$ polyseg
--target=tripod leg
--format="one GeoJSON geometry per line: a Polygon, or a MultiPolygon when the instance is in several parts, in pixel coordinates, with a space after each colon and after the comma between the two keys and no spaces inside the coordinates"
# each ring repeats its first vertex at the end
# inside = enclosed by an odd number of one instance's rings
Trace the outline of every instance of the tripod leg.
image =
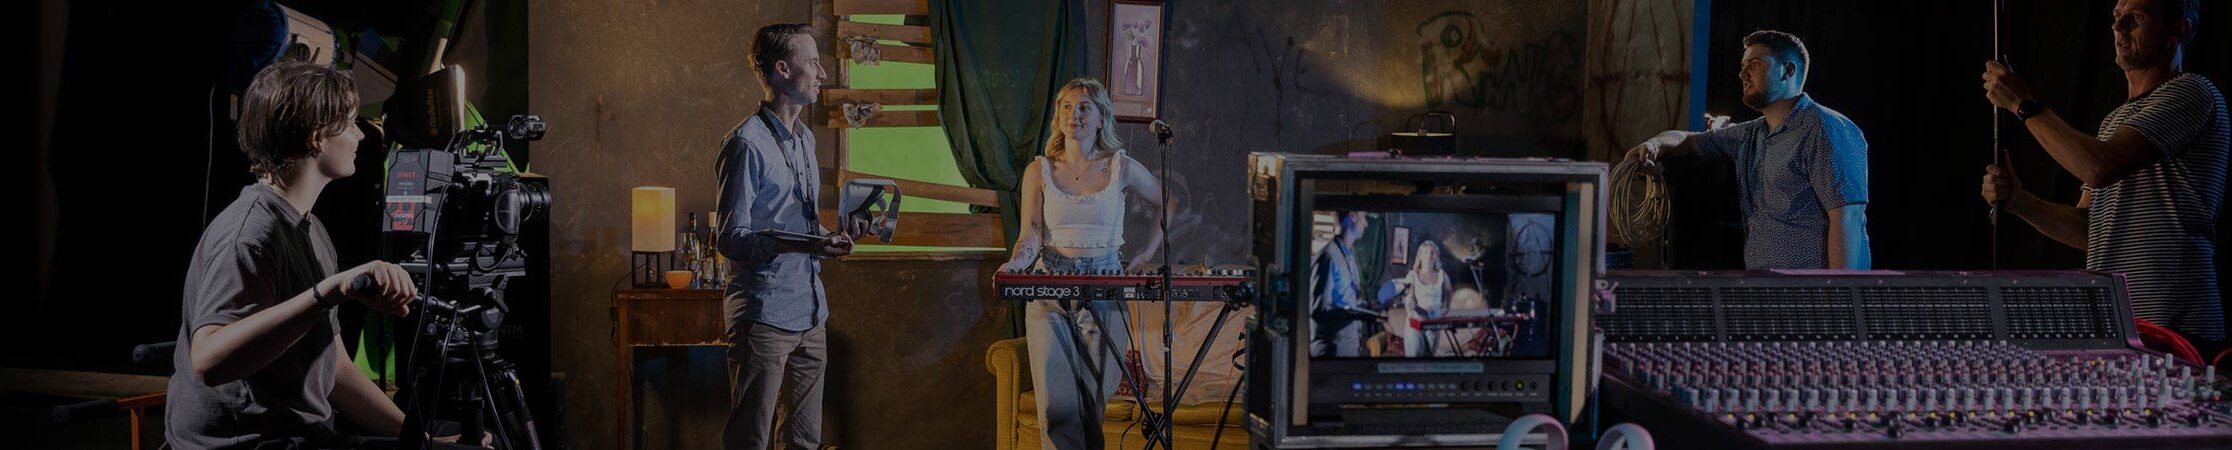
{"type": "Polygon", "coordinates": [[[530,407],[513,366],[499,356],[489,355],[489,364],[496,369],[483,379],[494,389],[489,398],[498,414],[500,428],[511,444],[512,449],[538,450],[542,447],[530,407]]]}
{"type": "MultiPolygon", "coordinates": [[[[474,358],[472,365],[475,371],[474,385],[467,388],[477,388],[479,400],[476,404],[480,410],[476,420],[487,420],[492,426],[482,427],[493,432],[496,441],[501,442],[499,450],[511,450],[516,448],[514,440],[509,436],[502,410],[496,406],[497,398],[491,386],[490,372],[487,370],[485,358],[474,358]]],[[[478,442],[477,435],[474,440],[468,441],[461,437],[460,442],[478,442]]]]}

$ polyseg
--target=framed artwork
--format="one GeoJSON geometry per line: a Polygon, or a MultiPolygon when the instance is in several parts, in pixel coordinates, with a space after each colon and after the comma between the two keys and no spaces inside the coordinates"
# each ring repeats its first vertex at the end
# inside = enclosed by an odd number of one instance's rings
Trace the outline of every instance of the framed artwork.
{"type": "Polygon", "coordinates": [[[1410,228],[1401,226],[1391,227],[1390,238],[1391,246],[1389,254],[1391,264],[1408,264],[1408,253],[1410,249],[1410,228]]]}
{"type": "Polygon", "coordinates": [[[1155,120],[1160,116],[1160,98],[1163,69],[1163,41],[1165,26],[1162,1],[1157,0],[1113,0],[1109,17],[1108,74],[1106,80],[1119,122],[1145,123],[1155,120]]]}

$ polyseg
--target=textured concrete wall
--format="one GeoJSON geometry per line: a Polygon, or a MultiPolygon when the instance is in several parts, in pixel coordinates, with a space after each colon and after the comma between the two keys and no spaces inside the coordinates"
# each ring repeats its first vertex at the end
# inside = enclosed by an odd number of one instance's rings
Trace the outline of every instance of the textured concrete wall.
{"type": "MultiPolygon", "coordinates": [[[[1192,262],[1239,263],[1248,253],[1245,186],[1247,152],[1337,153],[1369,149],[1378,135],[1402,129],[1410,116],[1430,109],[1451,111],[1458,117],[1459,145],[1469,152],[1508,156],[1585,157],[1581,124],[1586,2],[1510,0],[1484,1],[1250,1],[1173,3],[1170,8],[1164,117],[1177,131],[1170,182],[1181,209],[1172,224],[1176,259],[1192,262]]],[[[1158,172],[1162,166],[1144,126],[1126,124],[1121,130],[1135,157],[1158,172]]],[[[1093,1],[1093,30],[1105,28],[1106,2],[1093,1]]],[[[1093,39],[1095,55],[1106,54],[1105,38],[1093,39]]],[[[1096,71],[1106,72],[1104,58],[1096,58],[1096,71]]]]}

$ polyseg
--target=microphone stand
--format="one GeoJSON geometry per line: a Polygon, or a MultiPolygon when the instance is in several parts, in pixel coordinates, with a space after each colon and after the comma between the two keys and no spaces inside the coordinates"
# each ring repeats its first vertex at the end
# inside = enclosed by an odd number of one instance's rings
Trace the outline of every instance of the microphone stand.
{"type": "Polygon", "coordinates": [[[1174,288],[1173,279],[1174,267],[1171,256],[1172,249],[1169,243],[1170,203],[1170,185],[1168,181],[1170,169],[1169,144],[1173,133],[1165,122],[1158,120],[1149,125],[1151,130],[1156,136],[1162,170],[1159,177],[1161,203],[1158,212],[1161,244],[1162,274],[1162,287],[1160,291],[1164,314],[1163,320],[1162,349],[1164,356],[1163,412],[1158,437],[1165,449],[1175,449],[1172,432],[1176,400],[1172,382],[1173,347],[1172,340],[1173,307],[1170,296],[1174,288]]]}
{"type": "MultiPolygon", "coordinates": [[[[2005,152],[2001,137],[2001,120],[1999,106],[1988,103],[1991,113],[1992,146],[1991,150],[1992,164],[2004,171],[2003,176],[2013,177],[2012,167],[2001,167],[2006,161],[2001,157],[2005,152]]],[[[1991,203],[1988,218],[1989,231],[1988,235],[1990,256],[1989,260],[1990,268],[1999,269],[1999,220],[2002,210],[2003,199],[1991,203]]],[[[2006,56],[2001,51],[1999,39],[2003,0],[1992,0],[1992,46],[1993,58],[2003,65],[2007,64],[2006,56]]]]}

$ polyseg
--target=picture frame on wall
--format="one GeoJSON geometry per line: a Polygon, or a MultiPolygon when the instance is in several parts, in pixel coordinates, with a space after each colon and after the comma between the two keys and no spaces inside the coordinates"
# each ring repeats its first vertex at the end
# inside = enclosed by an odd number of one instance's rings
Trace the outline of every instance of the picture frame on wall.
{"type": "Polygon", "coordinates": [[[1118,121],[1134,123],[1151,122],[1159,118],[1163,68],[1165,18],[1162,1],[1156,0],[1112,0],[1109,18],[1107,76],[1105,77],[1118,121]]]}
{"type": "Polygon", "coordinates": [[[1401,226],[1396,226],[1391,228],[1390,236],[1389,263],[1400,265],[1409,264],[1410,238],[1410,228],[1401,226]]]}

